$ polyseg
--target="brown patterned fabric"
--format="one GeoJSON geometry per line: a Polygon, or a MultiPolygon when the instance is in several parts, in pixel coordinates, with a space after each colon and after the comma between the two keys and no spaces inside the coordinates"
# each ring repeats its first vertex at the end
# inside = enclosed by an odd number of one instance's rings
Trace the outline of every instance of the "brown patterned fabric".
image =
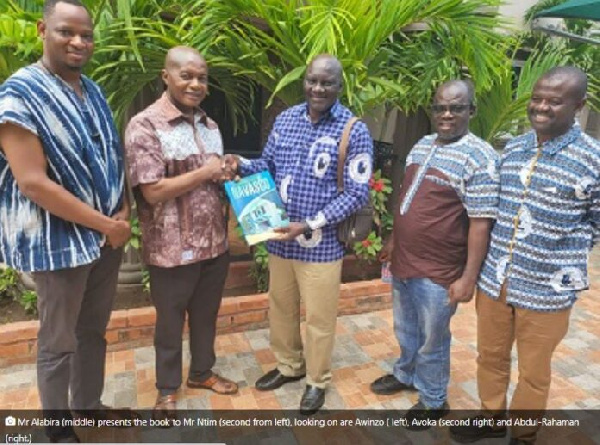
{"type": "MultiPolygon", "coordinates": [[[[394,277],[402,279],[419,278],[428,278],[437,284],[446,287],[461,276],[466,262],[469,219],[465,207],[443,173],[435,169],[429,169],[413,200],[409,211],[403,216],[397,210],[394,216],[394,244],[391,270],[394,277]]],[[[419,164],[413,164],[407,167],[398,202],[402,201],[419,168],[419,164]]]]}
{"type": "Polygon", "coordinates": [[[125,147],[131,183],[135,196],[142,235],[144,263],[162,267],[172,267],[217,257],[227,250],[227,233],[219,186],[210,181],[175,199],[152,205],[145,200],[138,186],[157,182],[164,178],[177,176],[202,167],[209,157],[223,154],[222,139],[217,125],[199,108],[194,116],[194,125],[185,119],[181,113],[170,101],[165,93],[161,98],[133,118],[128,125],[125,136],[125,147]]]}

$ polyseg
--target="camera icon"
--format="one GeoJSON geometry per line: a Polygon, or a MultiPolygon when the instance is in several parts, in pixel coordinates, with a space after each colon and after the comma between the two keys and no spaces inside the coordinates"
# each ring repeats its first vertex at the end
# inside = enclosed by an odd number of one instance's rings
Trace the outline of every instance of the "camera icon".
{"type": "Polygon", "coordinates": [[[12,416],[7,416],[5,419],[5,426],[16,426],[16,418],[12,416]]]}

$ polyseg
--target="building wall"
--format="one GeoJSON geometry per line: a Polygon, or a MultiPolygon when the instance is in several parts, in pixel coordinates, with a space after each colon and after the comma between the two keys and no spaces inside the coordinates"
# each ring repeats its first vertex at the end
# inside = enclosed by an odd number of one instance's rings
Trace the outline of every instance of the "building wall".
{"type": "Polygon", "coordinates": [[[507,1],[499,7],[499,11],[501,15],[510,20],[514,25],[520,29],[525,29],[525,24],[523,18],[524,15],[527,10],[528,9],[537,3],[537,0],[511,0],[507,1]]]}

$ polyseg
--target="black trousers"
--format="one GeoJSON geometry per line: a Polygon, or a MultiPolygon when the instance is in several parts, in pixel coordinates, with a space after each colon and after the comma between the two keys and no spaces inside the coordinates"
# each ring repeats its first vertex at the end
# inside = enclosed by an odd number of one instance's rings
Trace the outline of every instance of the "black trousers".
{"type": "Polygon", "coordinates": [[[216,359],[214,349],[216,330],[216,322],[230,261],[228,251],[218,257],[187,265],[168,268],[148,266],[150,276],[151,296],[156,309],[156,322],[154,343],[156,354],[156,386],[162,395],[172,394],[182,385],[182,337],[186,314],[188,318],[191,359],[189,377],[196,381],[202,381],[210,377],[216,359]]]}

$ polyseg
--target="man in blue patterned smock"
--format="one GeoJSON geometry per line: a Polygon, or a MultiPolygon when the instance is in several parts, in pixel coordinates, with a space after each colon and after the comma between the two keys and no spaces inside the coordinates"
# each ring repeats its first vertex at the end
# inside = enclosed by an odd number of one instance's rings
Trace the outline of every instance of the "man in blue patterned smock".
{"type": "MultiPolygon", "coordinates": [[[[545,73],[534,86],[528,109],[532,131],[509,141],[502,156],[500,174],[501,187],[498,218],[492,232],[490,248],[478,283],[477,303],[478,329],[478,388],[484,417],[505,418],[507,407],[507,390],[510,380],[512,345],[516,340],[519,366],[518,382],[512,398],[509,414],[514,420],[523,416],[518,412],[526,410],[525,418],[539,418],[546,406],[551,379],[551,360],[554,350],[567,333],[570,313],[578,292],[588,288],[587,259],[600,224],[600,143],[583,133],[574,118],[586,101],[587,78],[582,71],[573,67],[557,67],[545,73]]],[[[494,427],[488,424],[480,428],[455,427],[451,429],[454,439],[465,442],[506,435],[506,427],[494,427]]],[[[515,426],[513,421],[511,443],[534,443],[539,426],[515,426]]]]}
{"type": "MultiPolygon", "coordinates": [[[[114,298],[123,246],[130,236],[129,207],[124,195],[123,162],[119,140],[108,105],[99,87],[80,72],[93,53],[93,26],[88,10],[76,0],[47,0],[38,30],[43,42],[43,57],[39,62],[19,70],[0,87],[0,261],[16,269],[32,273],[37,286],[40,327],[38,335],[37,378],[41,404],[46,416],[53,418],[70,417],[69,408],[93,416],[108,415],[100,401],[103,389],[106,342],[104,337],[114,298]]],[[[72,427],[50,426],[45,429],[52,442],[74,442],[79,441],[72,427]]]]}
{"type": "Polygon", "coordinates": [[[377,379],[371,385],[371,390],[377,394],[386,395],[413,389],[419,391],[419,400],[406,414],[409,429],[427,429],[427,420],[437,420],[447,413],[447,388],[450,376],[451,319],[459,302],[467,302],[472,299],[481,266],[487,252],[490,229],[497,212],[499,182],[498,171],[499,157],[490,145],[469,131],[469,121],[476,111],[472,83],[460,80],[452,80],[441,85],[436,91],[431,109],[436,133],[422,138],[412,149],[407,159],[405,175],[399,197],[399,204],[394,216],[393,234],[386,243],[380,255],[381,260],[392,262],[394,319],[394,328],[401,350],[401,355],[394,365],[393,372],[377,379]]]}
{"type": "Polygon", "coordinates": [[[334,340],[344,247],[336,238],[336,225],[368,201],[368,181],[371,175],[372,161],[372,140],[365,124],[359,121],[352,128],[344,170],[344,192],[338,195],[337,188],[338,147],[343,129],[353,114],[338,102],[337,98],[342,89],[342,67],[337,59],[329,55],[316,56],[308,66],[304,80],[305,103],[287,109],[277,117],[261,158],[256,160],[239,159],[239,171],[244,176],[268,169],[273,176],[291,221],[282,239],[268,242],[270,279],[269,286],[269,300],[270,344],[278,363],[277,367],[256,381],[256,389],[266,391],[275,389],[286,383],[300,379],[307,374],[307,385],[299,407],[306,414],[316,412],[324,403],[326,387],[331,379],[331,356],[334,340]],[[304,299],[306,310],[306,340],[303,348],[300,332],[300,299],[304,299]]]}

